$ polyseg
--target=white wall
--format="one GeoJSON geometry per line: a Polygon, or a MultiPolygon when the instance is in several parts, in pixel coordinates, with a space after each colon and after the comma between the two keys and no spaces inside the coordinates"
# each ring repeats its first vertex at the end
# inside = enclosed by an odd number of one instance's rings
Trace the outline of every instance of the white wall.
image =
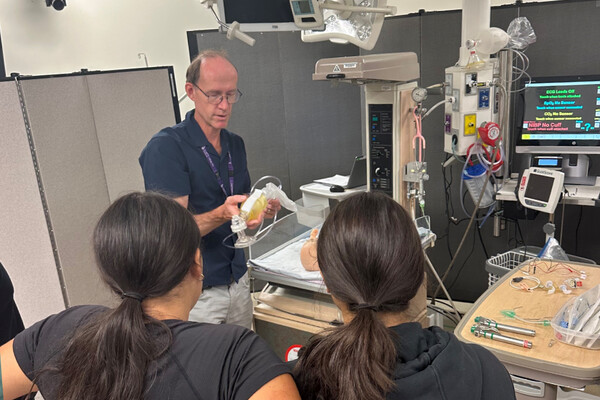
{"type": "MultiPolygon", "coordinates": [[[[174,65],[179,95],[183,94],[184,75],[189,61],[186,30],[217,29],[212,13],[196,0],[67,0],[67,7],[59,12],[45,6],[44,0],[0,0],[0,29],[7,73],[16,72],[26,75],[33,75],[74,72],[84,68],[91,70],[101,70],[143,67],[145,60],[138,58],[138,53],[145,53],[150,66],[174,65]]],[[[388,0],[389,4],[397,7],[397,11],[400,15],[417,12],[420,8],[427,11],[461,9],[462,0],[388,0]]],[[[509,0],[491,0],[492,5],[508,4],[509,0]]],[[[182,103],[182,111],[191,108],[191,102],[182,103]]]]}
{"type": "Polygon", "coordinates": [[[141,67],[145,66],[144,60],[138,57],[138,53],[145,53],[150,66],[174,65],[178,83],[178,93],[182,94],[185,73],[189,60],[186,31],[204,29],[216,29],[217,25],[211,13],[197,0],[103,0],[99,1],[79,0],[67,0],[67,7],[60,12],[45,6],[44,0],[0,0],[0,30],[7,74],[18,72],[25,75],[32,75],[73,72],[85,68],[92,70],[104,70],[141,67]]]}

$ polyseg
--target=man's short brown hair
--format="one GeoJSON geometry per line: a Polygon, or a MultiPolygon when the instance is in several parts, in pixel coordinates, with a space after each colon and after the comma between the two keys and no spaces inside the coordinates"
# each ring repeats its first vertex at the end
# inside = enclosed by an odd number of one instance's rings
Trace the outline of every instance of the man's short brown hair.
{"type": "Polygon", "coordinates": [[[207,49],[200,52],[193,60],[189,66],[186,73],[186,81],[191,83],[196,84],[200,78],[200,68],[203,61],[210,58],[222,58],[228,61],[233,65],[233,64],[229,58],[226,51],[224,50],[207,49]]]}

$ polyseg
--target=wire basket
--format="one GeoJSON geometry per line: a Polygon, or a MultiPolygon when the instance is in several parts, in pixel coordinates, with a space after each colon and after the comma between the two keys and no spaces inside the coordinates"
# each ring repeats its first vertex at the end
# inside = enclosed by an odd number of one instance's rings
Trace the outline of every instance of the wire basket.
{"type": "Polygon", "coordinates": [[[517,248],[487,259],[485,268],[488,273],[488,285],[490,286],[496,283],[498,279],[509,271],[515,268],[524,262],[532,259],[536,257],[537,253],[533,253],[522,248],[517,248]]]}

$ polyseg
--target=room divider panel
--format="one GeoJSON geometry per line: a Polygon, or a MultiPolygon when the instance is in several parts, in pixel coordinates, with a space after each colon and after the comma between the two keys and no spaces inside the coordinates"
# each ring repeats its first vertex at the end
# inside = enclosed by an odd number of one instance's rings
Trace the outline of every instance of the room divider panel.
{"type": "Polygon", "coordinates": [[[91,240],[94,225],[103,210],[120,195],[129,191],[144,190],[142,174],[137,159],[142,149],[152,135],[164,127],[179,122],[179,111],[171,66],[142,69],[84,73],[39,77],[21,77],[0,82],[0,113],[2,117],[0,128],[0,243],[0,259],[13,279],[16,300],[27,325],[38,319],[69,306],[80,304],[110,304],[112,297],[97,275],[91,240]]]}

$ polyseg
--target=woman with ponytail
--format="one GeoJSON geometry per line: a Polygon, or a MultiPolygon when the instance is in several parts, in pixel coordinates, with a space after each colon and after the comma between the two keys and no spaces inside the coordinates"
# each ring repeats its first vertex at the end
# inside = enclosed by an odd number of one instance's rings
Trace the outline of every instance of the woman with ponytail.
{"type": "Polygon", "coordinates": [[[505,368],[490,352],[479,346],[460,343],[453,335],[435,327],[423,329],[409,313],[409,302],[416,294],[424,279],[424,258],[419,236],[412,220],[404,209],[389,197],[379,193],[362,193],[350,197],[336,206],[323,225],[317,243],[317,259],[325,283],[334,301],[343,313],[344,325],[312,338],[300,353],[293,372],[303,400],[327,400],[432,399],[457,400],[469,399],[508,400],[515,398],[512,382],[505,368]]]}
{"type": "Polygon", "coordinates": [[[115,309],[98,306],[76,306],[37,323],[0,348],[1,371],[0,398],[11,399],[39,389],[46,400],[59,400],[224,399],[300,399],[286,364],[282,364],[259,337],[247,329],[232,325],[201,324],[187,321],[189,313],[202,291],[202,263],[199,248],[201,236],[193,216],[176,202],[161,195],[152,193],[133,193],[124,196],[114,202],[101,217],[94,231],[94,249],[101,277],[118,297],[115,309]]]}

